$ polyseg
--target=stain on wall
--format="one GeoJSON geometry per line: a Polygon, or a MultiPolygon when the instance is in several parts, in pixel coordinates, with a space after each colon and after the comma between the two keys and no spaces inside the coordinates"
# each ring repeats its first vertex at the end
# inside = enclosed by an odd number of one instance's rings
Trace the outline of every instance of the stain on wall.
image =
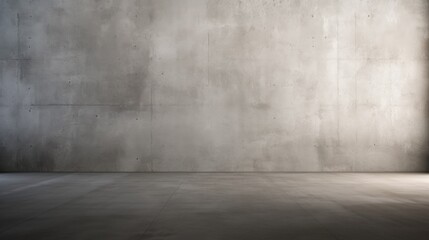
{"type": "Polygon", "coordinates": [[[224,0],[73,0],[0,0],[0,128],[0,171],[426,171],[429,164],[428,123],[429,65],[429,3],[424,0],[283,0],[228,1],[224,0]]]}

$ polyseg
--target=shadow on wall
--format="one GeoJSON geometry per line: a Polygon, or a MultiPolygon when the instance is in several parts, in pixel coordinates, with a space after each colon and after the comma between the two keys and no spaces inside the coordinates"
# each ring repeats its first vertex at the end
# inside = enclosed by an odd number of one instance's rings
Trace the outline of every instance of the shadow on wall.
{"type": "MultiPolygon", "coordinates": [[[[425,117],[426,126],[425,143],[424,156],[426,165],[425,168],[426,172],[429,172],[429,29],[426,29],[426,57],[425,55],[426,72],[425,76],[426,78],[426,90],[424,107],[425,113],[424,117],[425,117]]],[[[426,22],[429,23],[429,4],[427,4],[426,9],[426,22]]]]}
{"type": "MultiPolygon", "coordinates": [[[[425,70],[426,86],[425,84],[426,89],[425,93],[426,91],[424,102],[424,108],[425,114],[424,114],[426,126],[425,125],[426,133],[425,131],[424,153],[423,158],[424,156],[425,164],[426,164],[425,169],[426,172],[429,172],[429,29],[426,29],[426,43],[425,49],[426,47],[425,63],[426,67],[425,70]]],[[[426,4],[426,23],[429,23],[429,4],[426,4]]]]}

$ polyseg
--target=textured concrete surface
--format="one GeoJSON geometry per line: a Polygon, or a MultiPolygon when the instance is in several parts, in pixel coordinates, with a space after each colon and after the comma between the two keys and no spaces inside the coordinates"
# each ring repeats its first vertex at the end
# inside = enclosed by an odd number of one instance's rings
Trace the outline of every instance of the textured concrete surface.
{"type": "Polygon", "coordinates": [[[313,173],[302,174],[298,173],[281,174],[275,173],[158,173],[72,174],[10,174],[0,174],[0,240],[38,239],[51,240],[65,239],[87,240],[100,239],[110,240],[167,239],[217,239],[221,240],[285,239],[384,240],[388,239],[426,240],[429,232],[429,174],[403,174],[313,173]]]}
{"type": "Polygon", "coordinates": [[[168,1],[126,0],[122,1],[76,0],[0,0],[0,170],[5,171],[419,171],[426,170],[428,162],[428,116],[427,112],[428,76],[429,2],[425,0],[269,0],[242,1],[188,0],[168,1]]]}

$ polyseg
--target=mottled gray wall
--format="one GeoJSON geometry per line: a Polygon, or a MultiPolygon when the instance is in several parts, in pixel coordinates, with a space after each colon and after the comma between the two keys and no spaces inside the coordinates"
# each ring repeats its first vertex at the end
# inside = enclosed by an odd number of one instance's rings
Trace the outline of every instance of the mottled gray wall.
{"type": "Polygon", "coordinates": [[[7,171],[424,171],[428,162],[428,119],[429,0],[258,0],[254,1],[212,0],[126,0],[122,1],[80,0],[0,0],[0,170],[7,171]]]}

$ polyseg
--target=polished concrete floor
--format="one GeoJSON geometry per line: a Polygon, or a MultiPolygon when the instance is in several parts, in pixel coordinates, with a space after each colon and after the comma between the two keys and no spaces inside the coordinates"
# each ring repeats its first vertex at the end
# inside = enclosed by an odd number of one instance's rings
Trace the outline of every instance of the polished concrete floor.
{"type": "Polygon", "coordinates": [[[429,239],[429,174],[397,174],[299,173],[295,174],[267,173],[194,173],[112,174],[108,173],[92,174],[47,174],[7,173],[0,175],[0,240],[15,239],[89,239],[93,240],[128,239],[196,239],[200,240],[225,239],[241,240],[264,239],[406,239],[429,239]]]}

